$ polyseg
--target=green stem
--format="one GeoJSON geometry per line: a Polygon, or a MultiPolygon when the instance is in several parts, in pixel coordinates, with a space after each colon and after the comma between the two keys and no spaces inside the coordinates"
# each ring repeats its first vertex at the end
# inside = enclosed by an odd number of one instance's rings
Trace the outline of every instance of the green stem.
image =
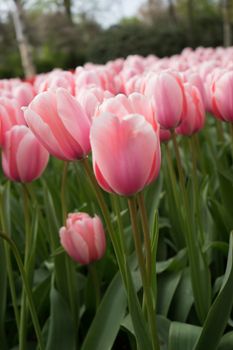
{"type": "MultiPolygon", "coordinates": [[[[70,308],[73,319],[74,324],[74,328],[76,329],[78,322],[78,317],[77,312],[78,314],[76,299],[77,299],[75,294],[75,269],[73,263],[68,256],[65,255],[64,259],[65,259],[66,278],[67,282],[68,295],[70,308]]],[[[66,189],[67,177],[69,163],[68,162],[64,162],[62,175],[61,184],[61,201],[62,211],[63,225],[66,225],[67,213],[66,189]]]]}
{"type": "Polygon", "coordinates": [[[99,279],[96,267],[94,263],[92,263],[88,265],[88,269],[91,277],[92,282],[92,286],[95,292],[95,303],[96,311],[98,307],[100,302],[100,286],[99,279]]]}
{"type": "Polygon", "coordinates": [[[181,190],[183,198],[184,208],[184,222],[186,231],[186,235],[185,235],[189,258],[191,275],[192,285],[196,309],[201,323],[203,323],[208,312],[210,304],[210,290],[211,292],[210,278],[208,266],[198,244],[192,223],[192,215],[189,204],[188,197],[185,187],[184,173],[182,168],[181,159],[175,133],[173,131],[172,135],[173,141],[177,162],[181,190]]]}
{"type": "Polygon", "coordinates": [[[146,261],[147,275],[149,286],[151,283],[151,271],[152,265],[151,250],[151,246],[150,233],[148,220],[145,206],[143,192],[141,192],[137,195],[137,199],[139,207],[141,218],[143,231],[145,248],[146,256],[146,261]]]}
{"type": "Polygon", "coordinates": [[[192,159],[192,177],[194,201],[195,212],[199,226],[200,232],[201,243],[204,244],[205,239],[204,235],[204,231],[202,223],[201,212],[201,204],[200,206],[201,201],[201,197],[198,193],[198,184],[197,165],[197,155],[195,146],[195,142],[192,136],[188,141],[189,141],[190,152],[192,159]]]}
{"type": "Polygon", "coordinates": [[[233,122],[231,122],[230,125],[231,139],[231,143],[232,157],[232,164],[233,162],[233,122]]]}
{"type": "Polygon", "coordinates": [[[220,120],[216,118],[216,122],[217,130],[218,138],[220,143],[224,143],[224,132],[222,124],[223,122],[220,120]]]}
{"type": "MultiPolygon", "coordinates": [[[[8,244],[4,241],[4,246],[6,261],[6,265],[9,282],[9,284],[11,295],[14,312],[16,323],[17,328],[19,334],[20,323],[20,319],[18,307],[17,296],[15,286],[15,280],[14,275],[11,258],[11,252],[10,252],[8,244]]],[[[2,196],[1,199],[0,208],[1,226],[3,231],[7,233],[7,227],[5,220],[5,216],[3,211],[2,196]]]]}
{"type": "Polygon", "coordinates": [[[29,306],[34,327],[38,341],[40,350],[44,350],[43,340],[40,325],[38,319],[31,289],[27,279],[26,273],[21,259],[20,254],[16,245],[12,239],[8,237],[5,233],[0,232],[0,237],[1,237],[9,244],[11,248],[17,263],[23,282],[29,306]]]}
{"type": "MultiPolygon", "coordinates": [[[[29,208],[29,203],[28,192],[26,186],[27,185],[22,184],[23,196],[23,206],[25,225],[25,242],[24,261],[24,265],[26,277],[29,282],[29,275],[30,267],[28,263],[30,257],[31,243],[30,221],[29,208]]],[[[27,300],[25,290],[26,289],[22,288],[21,305],[20,319],[19,340],[19,350],[25,350],[26,348],[27,326],[28,315],[27,308],[27,300]]]]}
{"type": "Polygon", "coordinates": [[[137,216],[136,203],[134,198],[128,198],[128,202],[130,213],[132,228],[135,246],[136,252],[138,259],[139,267],[143,286],[143,290],[145,294],[145,301],[147,308],[147,312],[152,340],[153,348],[155,350],[159,350],[159,342],[157,333],[156,320],[156,316],[153,304],[151,291],[151,287],[148,280],[145,267],[142,247],[142,243],[141,241],[137,223],[137,216]]]}

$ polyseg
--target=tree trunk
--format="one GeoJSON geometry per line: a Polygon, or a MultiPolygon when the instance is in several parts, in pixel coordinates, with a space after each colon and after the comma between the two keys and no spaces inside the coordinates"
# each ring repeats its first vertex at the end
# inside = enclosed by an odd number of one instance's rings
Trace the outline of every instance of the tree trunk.
{"type": "Polygon", "coordinates": [[[30,78],[36,74],[36,70],[32,59],[32,50],[27,38],[24,20],[23,14],[23,10],[21,2],[21,0],[13,0],[15,5],[15,8],[12,14],[13,18],[16,36],[17,41],[21,57],[22,67],[23,65],[24,74],[26,78],[30,78]]]}
{"type": "Polygon", "coordinates": [[[72,8],[72,0],[63,0],[63,2],[66,14],[72,24],[73,21],[72,16],[71,6],[72,8]]]}
{"type": "Polygon", "coordinates": [[[194,44],[194,7],[193,0],[187,0],[187,10],[188,18],[189,36],[190,46],[193,46],[194,44]]]}
{"type": "Polygon", "coordinates": [[[169,15],[173,24],[176,25],[177,23],[177,17],[175,7],[173,1],[174,0],[168,0],[168,7],[169,15]]]}
{"type": "Polygon", "coordinates": [[[230,0],[223,0],[222,3],[223,21],[223,42],[225,47],[231,46],[231,21],[230,17],[231,5],[230,0]]]}

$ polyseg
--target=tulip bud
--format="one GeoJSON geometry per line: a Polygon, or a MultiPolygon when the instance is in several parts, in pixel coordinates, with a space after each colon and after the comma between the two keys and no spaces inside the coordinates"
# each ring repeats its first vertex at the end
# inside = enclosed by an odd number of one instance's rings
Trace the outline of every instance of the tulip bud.
{"type": "Polygon", "coordinates": [[[142,115],[136,114],[126,115],[123,117],[108,113],[104,113],[94,119],[91,130],[90,136],[92,149],[94,170],[97,181],[102,188],[109,192],[114,192],[121,195],[132,195],[140,191],[157,177],[159,172],[161,159],[159,137],[159,133],[155,131],[153,127],[142,115]]]}
{"type": "Polygon", "coordinates": [[[49,91],[38,94],[24,111],[25,118],[29,127],[44,147],[54,156],[63,160],[74,160],[84,158],[90,151],[90,143],[89,139],[90,121],[84,110],[75,98],[66,90],[62,88],[58,88],[55,92],[49,91]]]}
{"type": "Polygon", "coordinates": [[[99,217],[95,214],[94,218],[90,217],[87,213],[70,213],[66,221],[66,226],[61,228],[59,232],[61,244],[65,250],[73,259],[81,264],[88,264],[93,261],[99,260],[104,255],[106,248],[106,242],[105,235],[102,223],[99,217]]]}
{"type": "Polygon", "coordinates": [[[46,167],[49,159],[49,154],[46,149],[42,146],[32,133],[28,127],[21,125],[17,125],[12,127],[5,135],[5,141],[4,146],[2,152],[2,164],[3,170],[6,176],[13,181],[26,182],[30,182],[34,180],[40,176],[46,167]]]}

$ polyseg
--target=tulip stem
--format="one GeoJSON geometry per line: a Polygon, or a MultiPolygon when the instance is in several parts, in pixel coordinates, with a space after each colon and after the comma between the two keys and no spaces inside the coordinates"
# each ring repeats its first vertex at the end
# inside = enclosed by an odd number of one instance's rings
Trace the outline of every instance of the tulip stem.
{"type": "MultiPolygon", "coordinates": [[[[88,179],[89,177],[90,184],[95,194],[107,227],[108,232],[115,252],[117,261],[121,275],[127,294],[128,300],[129,310],[134,328],[137,329],[136,324],[138,327],[138,311],[135,307],[140,307],[139,303],[135,289],[132,279],[131,272],[126,258],[126,254],[124,242],[123,233],[120,228],[120,242],[117,238],[113,228],[111,220],[105,200],[93,173],[88,160],[87,158],[82,160],[88,179]]],[[[135,335],[137,343],[140,344],[139,336],[135,331],[135,335]]],[[[153,338],[155,337],[154,334],[156,335],[158,333],[153,333],[153,338]]],[[[159,347],[153,349],[158,350],[159,347]]],[[[140,345],[139,349],[143,348],[140,345]]]]}
{"type": "Polygon", "coordinates": [[[134,198],[129,198],[128,203],[130,214],[133,234],[136,252],[138,258],[138,262],[144,291],[145,295],[145,300],[147,308],[147,312],[150,329],[152,339],[153,349],[158,350],[159,348],[159,342],[157,333],[156,318],[156,314],[153,305],[151,286],[150,286],[145,267],[142,247],[142,243],[141,241],[137,223],[137,215],[136,202],[134,198]]]}
{"type": "Polygon", "coordinates": [[[92,286],[95,292],[95,305],[96,311],[98,307],[100,302],[100,286],[99,279],[97,271],[95,264],[96,263],[92,263],[88,265],[88,268],[92,282],[92,286]]]}
{"type": "MultiPolygon", "coordinates": [[[[74,301],[77,299],[75,294],[75,287],[74,283],[75,279],[75,269],[73,263],[67,255],[66,254],[64,258],[65,260],[65,264],[66,274],[67,284],[68,294],[70,309],[72,316],[74,324],[74,326],[75,330],[78,323],[78,315],[77,317],[78,310],[77,303],[74,301]]],[[[67,216],[67,210],[66,189],[67,177],[69,162],[65,161],[64,161],[63,165],[63,169],[61,183],[61,197],[62,215],[63,225],[65,225],[67,216]]]]}
{"type": "MultiPolygon", "coordinates": [[[[168,171],[171,184],[171,186],[170,186],[172,191],[175,203],[175,207],[179,209],[180,203],[177,186],[175,173],[170,150],[168,144],[165,145],[166,152],[166,156],[168,171]]],[[[178,243],[178,246],[183,248],[185,243],[184,242],[183,232],[184,232],[183,224],[183,220],[182,215],[180,210],[177,210],[177,216],[182,229],[182,232],[177,235],[178,237],[175,238],[177,243],[178,243]]]]}
{"type": "Polygon", "coordinates": [[[231,142],[232,156],[232,164],[233,162],[233,122],[231,122],[230,125],[231,138],[231,142]]]}
{"type": "Polygon", "coordinates": [[[190,152],[192,159],[192,175],[193,193],[195,213],[197,220],[199,224],[201,243],[202,242],[203,245],[205,240],[204,236],[204,232],[202,222],[200,205],[201,197],[198,193],[198,181],[197,166],[197,162],[196,151],[193,137],[192,137],[188,139],[189,144],[190,152]]]}
{"type": "MultiPolygon", "coordinates": [[[[25,239],[24,262],[25,274],[29,284],[30,275],[29,277],[30,271],[29,260],[30,256],[31,242],[30,221],[29,208],[29,203],[28,192],[25,184],[22,184],[23,198],[23,206],[25,226],[25,239]]],[[[27,308],[27,300],[26,295],[24,287],[22,290],[21,303],[20,321],[19,340],[19,350],[25,350],[26,348],[27,326],[28,315],[27,308]]]]}
{"type": "Polygon", "coordinates": [[[208,312],[210,303],[210,291],[211,293],[210,276],[208,266],[204,256],[200,249],[199,244],[195,237],[193,230],[193,219],[188,200],[188,195],[185,188],[184,174],[182,168],[180,155],[175,133],[173,131],[172,135],[175,152],[177,163],[180,183],[184,206],[184,223],[186,231],[185,235],[188,252],[192,284],[196,310],[201,323],[203,323],[208,312]]]}
{"type": "Polygon", "coordinates": [[[152,269],[151,246],[150,233],[147,215],[145,205],[144,199],[143,192],[141,192],[137,195],[137,199],[139,207],[141,218],[143,231],[145,248],[146,255],[146,259],[147,275],[149,286],[151,283],[151,267],[152,269]]]}
{"type": "Polygon", "coordinates": [[[7,235],[5,233],[1,232],[0,233],[0,237],[4,239],[10,246],[14,255],[16,261],[22,278],[25,290],[26,295],[28,300],[29,307],[31,314],[34,327],[38,341],[40,350],[44,350],[45,348],[44,349],[42,334],[39,322],[37,315],[32,293],[26,274],[26,272],[17,247],[13,240],[7,235]]]}
{"type": "MultiPolygon", "coordinates": [[[[20,322],[20,318],[19,314],[17,298],[15,286],[15,280],[14,275],[11,258],[11,253],[9,247],[9,246],[5,240],[4,241],[4,246],[6,262],[7,274],[8,274],[9,284],[11,295],[14,312],[16,322],[17,330],[18,328],[18,333],[19,335],[20,322]]],[[[2,194],[0,200],[1,201],[0,206],[1,227],[4,232],[7,232],[8,237],[9,235],[6,225],[4,211],[3,213],[2,194]]]]}

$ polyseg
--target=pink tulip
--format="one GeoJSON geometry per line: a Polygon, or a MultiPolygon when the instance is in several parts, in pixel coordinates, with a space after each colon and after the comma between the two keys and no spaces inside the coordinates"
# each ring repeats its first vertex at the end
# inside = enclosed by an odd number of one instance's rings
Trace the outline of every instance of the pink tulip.
{"type": "Polygon", "coordinates": [[[171,139],[171,135],[172,136],[170,131],[169,130],[160,128],[159,137],[160,137],[160,141],[161,143],[163,142],[167,142],[171,139]]]}
{"type": "Polygon", "coordinates": [[[98,87],[91,87],[89,88],[85,88],[80,90],[76,98],[85,111],[91,122],[93,118],[99,105],[104,101],[104,99],[111,97],[112,95],[109,91],[105,91],[98,87]]]}
{"type": "Polygon", "coordinates": [[[3,146],[4,144],[5,133],[13,126],[16,125],[26,125],[23,115],[19,105],[15,99],[11,99],[4,97],[0,97],[0,126],[1,124],[0,131],[0,145],[3,146]]]}
{"type": "Polygon", "coordinates": [[[28,105],[34,97],[35,96],[35,92],[33,87],[31,84],[27,83],[22,83],[15,88],[14,87],[13,94],[14,96],[18,102],[21,108],[23,106],[28,106],[28,105]]]}
{"type": "Polygon", "coordinates": [[[11,128],[5,135],[5,143],[2,152],[2,164],[3,170],[6,176],[13,181],[26,182],[30,182],[38,178],[42,173],[46,167],[48,162],[49,156],[47,151],[38,141],[32,133],[28,127],[21,125],[16,125],[11,128]]]}
{"type": "Polygon", "coordinates": [[[135,114],[127,115],[121,117],[108,113],[104,113],[93,120],[90,136],[93,155],[93,164],[95,175],[99,184],[105,191],[117,193],[121,195],[131,195],[140,191],[157,177],[159,172],[161,159],[159,137],[158,133],[154,130],[151,124],[147,122],[142,115],[135,114]]]}
{"type": "Polygon", "coordinates": [[[65,250],[73,259],[81,264],[88,264],[92,262],[100,259],[104,255],[106,248],[106,242],[105,235],[102,223],[99,217],[96,214],[93,219],[92,217],[85,213],[70,213],[66,221],[66,227],[62,227],[60,230],[60,238],[61,244],[65,250]]]}
{"type": "Polygon", "coordinates": [[[104,112],[108,112],[118,116],[119,117],[123,117],[129,114],[138,114],[143,115],[146,120],[152,125],[156,132],[158,132],[159,126],[156,119],[154,109],[149,98],[139,93],[134,92],[128,96],[121,94],[119,94],[111,98],[106,99],[98,108],[96,111],[96,117],[104,112]]]}
{"type": "Polygon", "coordinates": [[[183,85],[178,75],[167,71],[156,74],[152,74],[145,86],[145,95],[152,98],[154,103],[157,119],[162,128],[167,129],[173,129],[178,126],[181,121],[182,114],[185,107],[185,100],[183,90],[183,85]]]}
{"type": "Polygon", "coordinates": [[[185,86],[185,93],[187,105],[186,112],[183,114],[181,123],[178,128],[175,129],[177,134],[179,134],[189,136],[199,131],[204,127],[205,119],[205,111],[204,106],[201,95],[198,89],[194,86],[187,83],[183,86],[185,86]]]}
{"type": "Polygon", "coordinates": [[[90,143],[89,138],[90,122],[88,117],[83,109],[75,98],[66,90],[62,88],[58,88],[55,92],[49,91],[38,94],[24,111],[25,118],[29,127],[38,139],[51,154],[58,158],[65,160],[74,160],[84,158],[90,151],[90,143]]]}
{"type": "Polygon", "coordinates": [[[212,108],[215,115],[219,118],[225,121],[233,123],[233,102],[232,104],[233,98],[233,71],[229,71],[224,73],[216,79],[213,83],[211,92],[212,102],[212,108]]]}

